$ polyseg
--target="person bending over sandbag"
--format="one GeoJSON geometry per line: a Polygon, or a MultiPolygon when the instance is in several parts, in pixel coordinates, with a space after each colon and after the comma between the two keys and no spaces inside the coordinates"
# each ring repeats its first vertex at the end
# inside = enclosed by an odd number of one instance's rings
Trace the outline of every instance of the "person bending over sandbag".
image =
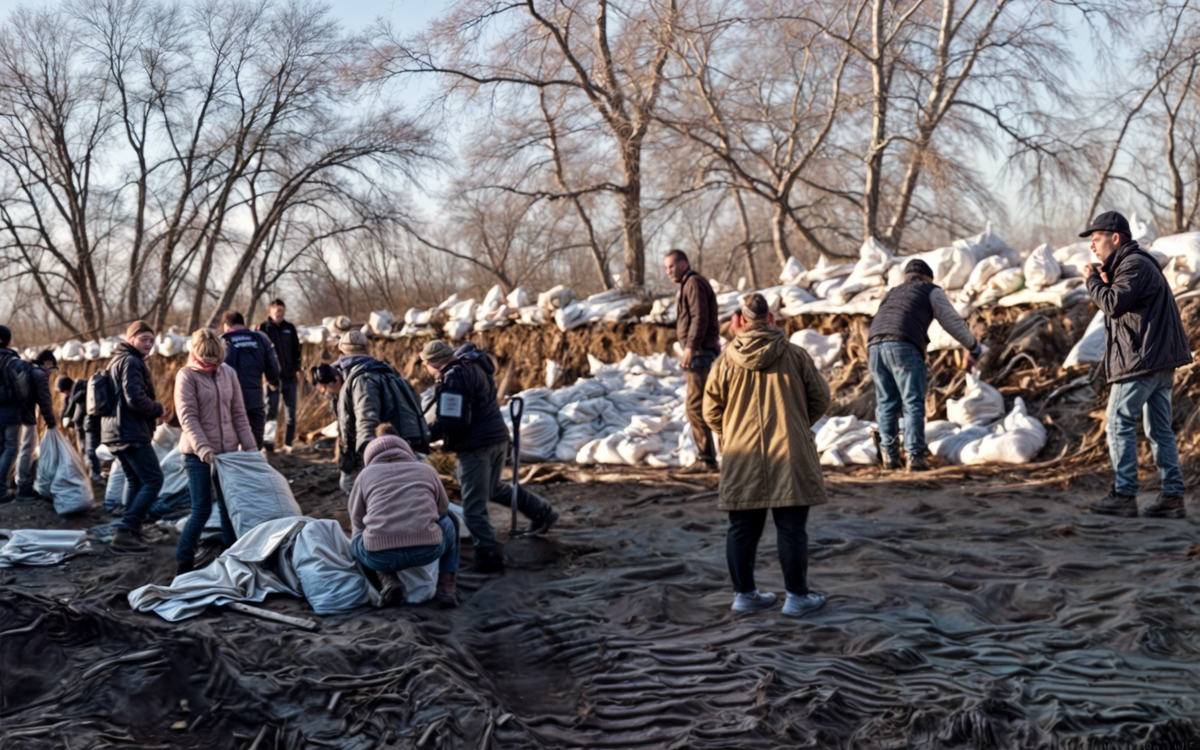
{"type": "Polygon", "coordinates": [[[74,429],[78,446],[81,454],[84,458],[90,471],[90,478],[93,483],[104,484],[104,478],[101,472],[101,462],[95,451],[99,446],[99,422],[87,414],[86,401],[87,381],[83,379],[73,380],[65,375],[57,379],[56,387],[59,392],[64,394],[64,405],[62,413],[63,427],[70,427],[74,429]]]}
{"type": "Polygon", "coordinates": [[[377,435],[364,452],[365,467],[355,480],[348,504],[352,533],[352,553],[363,566],[380,574],[384,603],[390,603],[399,595],[401,587],[397,572],[439,561],[439,574],[435,598],[443,607],[457,607],[458,534],[455,522],[448,510],[449,500],[436,469],[419,460],[407,442],[400,437],[393,426],[385,424],[378,427],[377,435]]]}
{"type": "Polygon", "coordinates": [[[343,492],[350,493],[356,472],[363,467],[365,450],[375,438],[377,429],[381,424],[391,424],[415,452],[428,453],[429,428],[421,412],[419,397],[411,385],[393,366],[369,355],[367,338],[360,330],[344,333],[339,342],[339,348],[344,354],[332,365],[338,376],[337,382],[329,389],[337,393],[338,442],[338,459],[343,492]]]}
{"type": "MultiPolygon", "coordinates": [[[[491,362],[483,352],[465,347],[456,352],[445,342],[434,340],[425,345],[420,355],[428,371],[436,380],[435,398],[437,417],[430,429],[431,438],[444,440],[444,449],[457,454],[464,519],[475,541],[475,571],[488,573],[504,571],[503,546],[498,542],[488,514],[488,502],[510,505],[512,486],[499,480],[510,447],[510,435],[499,406],[491,362]]],[[[518,493],[518,511],[531,520],[530,534],[547,532],[559,517],[559,513],[543,499],[521,486],[518,493]]]]}
{"type": "Polygon", "coordinates": [[[925,424],[926,376],[925,353],[929,343],[928,329],[934,319],[969,352],[968,367],[972,366],[983,350],[963,319],[952,306],[942,288],[933,283],[933,271],[923,260],[913,259],[905,267],[905,280],[885,296],[871,324],[868,340],[869,367],[877,399],[877,447],[884,469],[894,470],[901,468],[897,436],[901,409],[904,414],[904,441],[908,471],[925,471],[929,469],[926,457],[925,424]]]}
{"type": "Polygon", "coordinates": [[[28,368],[28,394],[21,411],[21,428],[17,464],[17,499],[31,499],[35,497],[33,460],[38,443],[37,417],[39,409],[47,429],[56,429],[57,423],[53,408],[50,377],[58,369],[55,355],[49,350],[43,350],[36,355],[32,366],[28,368]]]}
{"type": "Polygon", "coordinates": [[[704,388],[704,418],[719,440],[723,458],[719,488],[719,508],[729,513],[726,556],[735,591],[733,612],[755,612],[774,606],[775,594],[758,591],[754,581],[754,564],[768,509],[772,511],[777,533],[777,544],[787,595],[782,614],[798,617],[822,607],[826,598],[807,588],[807,522],[809,507],[827,502],[822,472],[811,430],[812,422],[821,417],[831,402],[830,388],[805,350],[791,343],[776,326],[765,297],[756,293],[748,299],[730,325],[735,338],[716,361],[704,388]]]}
{"type": "Polygon", "coordinates": [[[194,570],[196,549],[203,529],[211,514],[214,499],[219,508],[223,542],[228,547],[236,541],[236,535],[224,500],[219,481],[214,477],[213,467],[217,455],[237,451],[256,452],[256,439],[244,402],[237,372],[225,362],[226,344],[213,329],[203,328],[191,335],[188,364],[177,373],[175,384],[175,407],[182,429],[179,445],[185,464],[191,501],[191,514],[178,542],[176,553],[177,576],[194,570]]]}

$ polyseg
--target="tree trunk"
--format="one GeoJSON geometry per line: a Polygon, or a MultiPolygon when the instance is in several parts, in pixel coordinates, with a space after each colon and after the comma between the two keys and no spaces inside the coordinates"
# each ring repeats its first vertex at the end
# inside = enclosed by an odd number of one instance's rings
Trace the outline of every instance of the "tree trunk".
{"type": "Polygon", "coordinates": [[[782,270],[792,256],[788,245],[786,224],[789,212],[787,206],[782,202],[776,202],[771,224],[773,245],[782,270]]]}
{"type": "Polygon", "coordinates": [[[623,286],[630,289],[643,287],[645,283],[645,248],[642,227],[641,202],[640,149],[629,149],[632,153],[625,161],[625,184],[622,196],[622,207],[625,276],[623,286]]]}
{"type": "Polygon", "coordinates": [[[887,85],[883,55],[883,24],[884,0],[874,0],[871,23],[872,47],[872,56],[869,60],[871,71],[873,95],[871,137],[866,158],[866,171],[863,200],[863,229],[864,241],[877,235],[883,161],[887,122],[887,85]]]}

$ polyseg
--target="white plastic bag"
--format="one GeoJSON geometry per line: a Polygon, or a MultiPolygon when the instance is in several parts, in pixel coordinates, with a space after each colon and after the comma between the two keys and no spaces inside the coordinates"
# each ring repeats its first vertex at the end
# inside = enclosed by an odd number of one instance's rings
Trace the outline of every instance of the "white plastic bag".
{"type": "Polygon", "coordinates": [[[992,422],[1004,415],[1004,404],[1003,397],[998,390],[969,373],[966,378],[966,391],[961,399],[950,399],[947,403],[947,412],[948,420],[964,426],[992,422]]]}
{"type": "Polygon", "coordinates": [[[842,335],[837,333],[826,336],[810,329],[803,329],[796,332],[789,338],[789,342],[806,350],[812,358],[818,370],[825,370],[832,366],[840,353],[842,346],[842,335]]]}
{"type": "Polygon", "coordinates": [[[60,515],[76,513],[92,507],[94,497],[88,472],[82,458],[57,430],[47,429],[40,444],[37,471],[35,479],[35,491],[40,495],[51,498],[56,512],[60,515]]]}
{"type": "Polygon", "coordinates": [[[1063,368],[1098,362],[1102,360],[1105,348],[1105,342],[1104,315],[1103,311],[1097,311],[1087,327],[1082,337],[1072,348],[1063,364],[1063,368]]]}
{"type": "Polygon", "coordinates": [[[240,537],[263,522],[276,519],[302,515],[286,479],[268,464],[264,456],[256,452],[231,452],[217,455],[215,466],[226,505],[236,534],[240,537]]]}
{"type": "Polygon", "coordinates": [[[1054,252],[1049,244],[1043,244],[1032,251],[1024,266],[1026,285],[1029,289],[1042,290],[1058,282],[1062,275],[1062,268],[1059,262],[1054,256],[1054,252]]]}

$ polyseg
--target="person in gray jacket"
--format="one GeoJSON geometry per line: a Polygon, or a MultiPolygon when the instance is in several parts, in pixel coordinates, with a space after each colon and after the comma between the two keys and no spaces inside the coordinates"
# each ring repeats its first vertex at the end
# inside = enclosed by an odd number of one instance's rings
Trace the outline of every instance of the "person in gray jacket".
{"type": "Polygon", "coordinates": [[[897,434],[901,409],[904,414],[904,445],[909,471],[927,471],[925,431],[926,376],[925,353],[929,343],[928,329],[934,319],[968,351],[968,367],[982,354],[982,347],[949,301],[943,289],[933,283],[933,271],[925,261],[913,258],[905,267],[905,280],[885,296],[871,324],[868,340],[869,367],[874,384],[877,401],[877,446],[884,468],[892,470],[901,468],[897,434]]]}
{"type": "Polygon", "coordinates": [[[1137,419],[1142,414],[1155,461],[1162,475],[1161,494],[1157,501],[1143,509],[1144,516],[1166,518],[1183,518],[1185,487],[1171,423],[1174,370],[1193,361],[1175,298],[1156,261],[1132,239],[1127,219],[1118,212],[1107,212],[1097,216],[1079,236],[1091,238],[1091,250],[1102,263],[1085,268],[1086,286],[1092,300],[1104,316],[1106,346],[1102,364],[1110,389],[1107,412],[1107,437],[1116,479],[1108,496],[1088,506],[1092,513],[1130,517],[1137,517],[1137,419]]]}

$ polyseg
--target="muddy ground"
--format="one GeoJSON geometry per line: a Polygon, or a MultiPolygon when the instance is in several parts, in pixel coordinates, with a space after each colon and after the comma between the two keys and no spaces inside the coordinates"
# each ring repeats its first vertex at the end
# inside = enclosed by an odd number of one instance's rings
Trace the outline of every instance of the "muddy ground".
{"type": "MultiPolygon", "coordinates": [[[[219,609],[178,624],[130,611],[125,594],[145,582],[168,583],[173,576],[173,538],[163,533],[149,557],[114,557],[102,548],[56,567],[0,569],[0,747],[6,748],[742,748],[1200,748],[1200,537],[1195,520],[1111,519],[1082,513],[1084,502],[1103,492],[1102,477],[1085,475],[1070,483],[1020,474],[963,471],[922,480],[875,471],[828,475],[831,502],[811,513],[810,583],[829,597],[827,608],[800,621],[777,612],[735,617],[724,559],[725,518],[716,510],[715,479],[574,469],[573,480],[539,486],[564,515],[551,537],[510,543],[510,570],[503,576],[462,575],[463,604],[456,611],[405,605],[318,618],[296,599],[270,598],[265,607],[321,621],[313,633],[219,609]]],[[[345,519],[336,470],[324,452],[275,457],[308,515],[345,519]]],[[[87,518],[59,519],[44,501],[0,505],[0,528],[82,528],[109,520],[100,510],[87,518]]],[[[760,588],[783,591],[770,523],[760,554],[760,588]]],[[[504,509],[496,508],[494,522],[506,529],[504,509]]]]}

